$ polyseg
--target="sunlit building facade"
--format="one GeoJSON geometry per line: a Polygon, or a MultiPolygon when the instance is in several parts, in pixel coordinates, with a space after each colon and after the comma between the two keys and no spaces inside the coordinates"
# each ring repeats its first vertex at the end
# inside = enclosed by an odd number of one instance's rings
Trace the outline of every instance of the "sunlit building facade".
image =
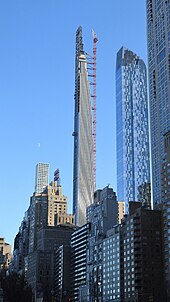
{"type": "Polygon", "coordinates": [[[123,47],[117,52],[116,75],[116,123],[117,129],[116,133],[117,137],[117,186],[118,200],[121,200],[125,202],[125,212],[128,212],[128,205],[129,201],[137,201],[138,187],[145,182],[149,182],[150,178],[149,145],[148,114],[147,85],[146,67],[142,59],[133,52],[123,47]]]}
{"type": "Polygon", "coordinates": [[[125,213],[125,202],[121,201],[118,201],[118,223],[120,224],[123,217],[125,213]]]}
{"type": "Polygon", "coordinates": [[[35,193],[31,196],[30,201],[30,209],[29,207],[30,215],[30,222],[29,245],[29,252],[35,251],[37,247],[37,232],[40,227],[51,226],[56,226],[62,224],[68,224],[72,225],[75,224],[75,219],[74,215],[67,213],[67,198],[62,192],[62,186],[57,184],[57,182],[53,181],[44,189],[43,193],[35,193]]]}
{"type": "Polygon", "coordinates": [[[76,47],[75,70],[75,106],[74,129],[73,135],[74,137],[74,156],[73,179],[73,214],[75,214],[76,220],[76,225],[80,226],[86,223],[86,210],[87,206],[91,204],[93,200],[93,147],[92,124],[92,110],[90,88],[90,84],[88,79],[87,60],[85,51],[83,50],[82,35],[82,29],[83,28],[79,27],[76,34],[76,47]]]}
{"type": "Polygon", "coordinates": [[[2,269],[3,270],[7,270],[12,257],[11,249],[11,245],[5,242],[5,238],[1,237],[0,238],[0,273],[2,269]]]}

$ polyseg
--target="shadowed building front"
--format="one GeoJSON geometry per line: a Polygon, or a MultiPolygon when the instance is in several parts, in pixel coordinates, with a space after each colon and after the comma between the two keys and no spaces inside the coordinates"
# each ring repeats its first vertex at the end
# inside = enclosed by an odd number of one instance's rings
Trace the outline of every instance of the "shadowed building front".
{"type": "Polygon", "coordinates": [[[170,2],[166,0],[146,0],[147,7],[147,29],[148,51],[148,64],[149,86],[150,119],[151,139],[152,172],[153,200],[153,205],[161,203],[161,177],[162,161],[164,157],[164,134],[168,132],[170,128],[170,41],[170,2]]]}

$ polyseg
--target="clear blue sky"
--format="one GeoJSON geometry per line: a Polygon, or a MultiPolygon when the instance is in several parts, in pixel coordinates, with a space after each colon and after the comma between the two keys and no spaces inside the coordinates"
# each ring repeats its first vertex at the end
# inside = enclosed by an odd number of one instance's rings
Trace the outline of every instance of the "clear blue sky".
{"type": "Polygon", "coordinates": [[[53,173],[56,168],[60,168],[61,181],[63,188],[63,193],[68,196],[70,213],[72,208],[72,181],[73,147],[74,88],[75,33],[78,26],[83,26],[83,40],[86,52],[92,53],[92,42],[91,29],[93,28],[98,35],[99,41],[97,48],[97,188],[102,188],[109,184],[116,190],[116,166],[115,115],[115,70],[116,54],[120,47],[124,46],[134,51],[147,62],[146,31],[146,13],[144,0],[88,0],[84,1],[68,0],[0,0],[0,114],[0,138],[1,142],[0,171],[0,236],[4,236],[7,242],[12,244],[26,210],[29,204],[29,199],[34,190],[35,167],[37,162],[48,162],[50,166],[50,180],[53,180],[53,173]]]}

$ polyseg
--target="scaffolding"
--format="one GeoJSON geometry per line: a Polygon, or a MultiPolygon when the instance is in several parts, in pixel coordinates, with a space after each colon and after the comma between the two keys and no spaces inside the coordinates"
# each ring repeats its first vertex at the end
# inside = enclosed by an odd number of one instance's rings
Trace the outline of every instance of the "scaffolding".
{"type": "Polygon", "coordinates": [[[93,108],[92,106],[93,112],[93,170],[94,188],[94,192],[96,189],[96,53],[97,47],[96,47],[98,40],[97,36],[93,30],[92,29],[93,43],[93,60],[94,58],[93,73],[94,77],[93,78],[93,96],[92,94],[93,100],[93,108]]]}
{"type": "Polygon", "coordinates": [[[92,29],[93,43],[93,56],[85,52],[87,62],[87,66],[89,81],[91,86],[91,90],[92,108],[92,120],[93,128],[92,126],[93,142],[93,176],[94,192],[96,189],[96,98],[97,100],[96,93],[96,57],[97,45],[98,39],[96,34],[92,29]]]}

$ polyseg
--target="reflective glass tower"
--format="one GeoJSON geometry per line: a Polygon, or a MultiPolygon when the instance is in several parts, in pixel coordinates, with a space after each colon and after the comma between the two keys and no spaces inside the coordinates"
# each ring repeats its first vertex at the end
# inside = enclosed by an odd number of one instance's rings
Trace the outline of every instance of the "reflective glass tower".
{"type": "Polygon", "coordinates": [[[161,202],[161,169],[164,152],[164,134],[170,130],[170,0],[147,0],[147,27],[148,49],[149,84],[150,115],[151,137],[152,172],[153,196],[153,203],[157,204],[161,202]]]}
{"type": "Polygon", "coordinates": [[[121,200],[125,202],[125,210],[128,211],[128,201],[137,201],[138,191],[138,187],[144,183],[150,181],[149,145],[148,116],[147,84],[146,67],[143,61],[135,53],[123,47],[117,52],[116,73],[116,120],[117,152],[117,186],[118,200],[121,200]]]}
{"type": "Polygon", "coordinates": [[[87,60],[85,51],[83,50],[82,35],[82,28],[78,27],[76,34],[76,47],[75,70],[75,107],[74,126],[74,130],[73,134],[74,138],[74,155],[73,178],[73,214],[75,214],[76,224],[80,226],[86,223],[86,210],[87,206],[93,202],[93,147],[92,124],[92,108],[91,103],[90,84],[88,78],[87,60]]]}

